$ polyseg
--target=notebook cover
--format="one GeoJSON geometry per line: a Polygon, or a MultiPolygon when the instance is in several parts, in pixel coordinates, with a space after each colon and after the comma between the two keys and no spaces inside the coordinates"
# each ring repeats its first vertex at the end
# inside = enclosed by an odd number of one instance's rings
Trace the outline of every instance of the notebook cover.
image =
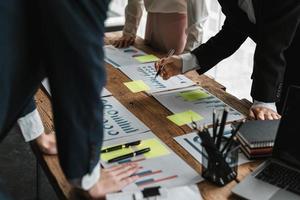
{"type": "Polygon", "coordinates": [[[265,121],[259,120],[254,120],[252,121],[247,121],[240,129],[237,135],[239,139],[243,141],[251,148],[260,148],[273,147],[275,138],[276,136],[280,120],[263,120],[265,121]]]}

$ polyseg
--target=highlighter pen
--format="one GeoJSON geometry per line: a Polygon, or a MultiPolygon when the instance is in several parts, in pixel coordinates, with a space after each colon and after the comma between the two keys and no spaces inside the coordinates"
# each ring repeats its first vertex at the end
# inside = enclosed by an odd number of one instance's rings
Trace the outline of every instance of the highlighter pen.
{"type": "Polygon", "coordinates": [[[135,146],[140,144],[142,142],[139,140],[137,141],[131,142],[124,144],[119,145],[111,147],[101,150],[101,153],[105,153],[121,149],[130,147],[131,146],[135,146]]]}
{"type": "Polygon", "coordinates": [[[107,163],[117,162],[125,159],[132,158],[145,153],[149,152],[152,149],[148,148],[146,148],[130,153],[120,156],[113,158],[107,161],[107,163]]]}

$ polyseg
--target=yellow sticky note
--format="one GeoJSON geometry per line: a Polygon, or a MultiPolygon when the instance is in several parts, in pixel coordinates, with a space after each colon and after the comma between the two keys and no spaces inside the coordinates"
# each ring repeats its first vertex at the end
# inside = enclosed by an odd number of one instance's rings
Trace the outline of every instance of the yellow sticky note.
{"type": "Polygon", "coordinates": [[[136,60],[142,63],[154,62],[159,60],[159,58],[154,55],[150,54],[148,55],[139,56],[135,57],[136,60]]]}
{"type": "Polygon", "coordinates": [[[136,93],[138,92],[150,90],[150,87],[141,80],[137,80],[135,81],[127,82],[123,83],[126,84],[124,85],[128,87],[131,92],[136,93]]]}
{"type": "Polygon", "coordinates": [[[144,149],[145,148],[150,147],[151,150],[148,152],[144,154],[145,158],[150,159],[148,158],[153,158],[162,156],[166,155],[170,153],[168,149],[157,139],[155,138],[150,138],[152,139],[147,139],[142,141],[140,145],[137,146],[138,150],[144,149]]]}
{"type": "Polygon", "coordinates": [[[193,121],[199,121],[203,119],[204,118],[200,115],[191,110],[190,110],[183,112],[168,116],[167,118],[174,123],[179,126],[180,126],[191,123],[193,121]]]}
{"type": "MultiPolygon", "coordinates": [[[[113,151],[105,153],[101,153],[101,160],[107,161],[113,158],[115,158],[126,154],[131,153],[133,152],[132,148],[128,147],[130,148],[125,148],[118,150],[113,151]]],[[[104,147],[103,149],[110,148],[108,147],[104,147]]]]}
{"type": "Polygon", "coordinates": [[[204,92],[199,89],[195,90],[189,91],[180,92],[179,95],[185,99],[187,101],[193,101],[197,100],[204,99],[210,96],[210,95],[204,92]]]}

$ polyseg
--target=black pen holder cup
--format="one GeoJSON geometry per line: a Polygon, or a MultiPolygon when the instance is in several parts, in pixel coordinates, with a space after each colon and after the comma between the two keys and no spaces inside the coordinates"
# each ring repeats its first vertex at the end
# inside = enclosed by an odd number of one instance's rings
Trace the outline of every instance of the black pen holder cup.
{"type": "Polygon", "coordinates": [[[223,155],[221,158],[221,163],[223,164],[220,164],[220,160],[217,160],[213,158],[208,157],[207,151],[206,151],[205,147],[202,147],[202,153],[203,151],[202,160],[202,170],[201,174],[204,179],[213,183],[219,186],[223,186],[230,182],[237,179],[238,167],[239,147],[238,149],[239,143],[235,142],[228,151],[229,152],[225,155],[226,152],[222,154],[219,151],[219,155],[223,155]]]}

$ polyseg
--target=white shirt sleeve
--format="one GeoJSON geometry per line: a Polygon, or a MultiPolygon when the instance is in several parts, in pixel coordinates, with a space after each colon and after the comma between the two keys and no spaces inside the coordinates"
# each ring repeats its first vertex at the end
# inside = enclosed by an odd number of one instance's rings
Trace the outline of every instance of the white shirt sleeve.
{"type": "Polygon", "coordinates": [[[33,140],[40,136],[44,131],[44,127],[42,121],[38,112],[36,108],[35,110],[21,118],[19,118],[17,122],[21,130],[23,136],[26,142],[32,141],[33,140]]]}
{"type": "Polygon", "coordinates": [[[143,1],[141,0],[128,0],[128,3],[125,9],[125,24],[123,30],[123,34],[125,35],[129,35],[135,37],[137,32],[138,27],[143,13],[143,1]]]}
{"type": "Polygon", "coordinates": [[[190,53],[188,53],[184,54],[180,55],[180,56],[182,60],[182,73],[185,73],[189,71],[194,70],[200,69],[200,67],[197,61],[197,60],[196,56],[190,53]]]}
{"type": "Polygon", "coordinates": [[[207,22],[208,16],[208,11],[207,7],[206,0],[187,0],[187,6],[188,24],[188,28],[186,29],[187,39],[184,51],[190,51],[192,50],[201,44],[202,44],[203,36],[203,31],[206,20],[207,22]]]}
{"type": "Polygon", "coordinates": [[[82,177],[81,182],[81,187],[82,189],[87,191],[88,190],[92,188],[97,182],[100,178],[100,171],[101,169],[100,164],[100,160],[97,165],[94,168],[91,174],[87,174],[82,177]]]}
{"type": "MultiPolygon", "coordinates": [[[[40,136],[44,131],[44,127],[42,121],[38,112],[36,108],[34,111],[30,113],[19,119],[18,120],[17,122],[21,130],[22,134],[25,139],[26,143],[33,140],[40,136]]],[[[78,187],[79,187],[85,190],[89,190],[94,184],[96,184],[100,177],[100,162],[98,162],[98,163],[94,168],[92,172],[92,173],[84,175],[79,181],[79,185],[74,183],[78,181],[69,181],[72,183],[78,187]]]]}
{"type": "Polygon", "coordinates": [[[275,102],[267,103],[255,100],[254,99],[253,106],[252,104],[251,108],[259,107],[263,107],[268,108],[276,112],[277,112],[277,110],[275,102]]]}

